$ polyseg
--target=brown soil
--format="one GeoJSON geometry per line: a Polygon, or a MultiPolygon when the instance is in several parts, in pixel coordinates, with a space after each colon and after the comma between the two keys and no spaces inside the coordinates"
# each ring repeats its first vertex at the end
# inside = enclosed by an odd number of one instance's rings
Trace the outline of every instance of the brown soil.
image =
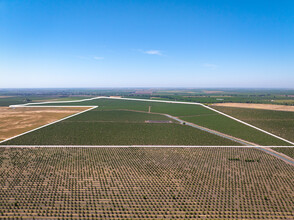
{"type": "Polygon", "coordinates": [[[50,107],[46,108],[42,107],[41,108],[33,107],[29,108],[29,107],[18,108],[0,107],[0,141],[7,138],[14,136],[38,127],[55,121],[65,117],[79,112],[88,109],[84,107],[62,107],[58,108],[54,107],[55,108],[50,107]]]}
{"type": "Polygon", "coordinates": [[[261,109],[267,110],[284,111],[289,111],[294,112],[294,106],[279,105],[267,104],[263,104],[245,103],[217,103],[212,105],[212,106],[216,106],[233,107],[244,108],[261,109]]]}
{"type": "Polygon", "coordinates": [[[0,96],[0,98],[6,98],[13,97],[15,96],[0,96]]]}

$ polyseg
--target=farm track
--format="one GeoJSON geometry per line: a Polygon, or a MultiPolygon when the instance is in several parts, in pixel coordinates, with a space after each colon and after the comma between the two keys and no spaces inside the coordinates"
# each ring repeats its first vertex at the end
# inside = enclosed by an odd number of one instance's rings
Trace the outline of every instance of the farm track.
{"type": "Polygon", "coordinates": [[[247,146],[257,146],[257,144],[243,140],[239,138],[234,137],[220,132],[201,126],[182,120],[177,117],[172,116],[167,114],[165,114],[166,116],[179,122],[182,124],[185,124],[194,128],[196,128],[216,135],[233,141],[241,144],[247,146]]]}
{"type": "MultiPolygon", "coordinates": [[[[181,124],[185,124],[194,128],[211,133],[218,136],[228,139],[241,144],[245,146],[258,146],[257,144],[243,140],[243,139],[238,138],[222,133],[205,127],[179,119],[179,117],[175,117],[171,115],[162,113],[158,113],[142,111],[137,110],[121,109],[116,109],[116,111],[126,111],[143,113],[152,114],[162,115],[174,120],[175,121],[180,123],[181,124]]],[[[103,122],[114,122],[112,121],[100,121],[103,122]]],[[[114,111],[112,110],[105,110],[108,111],[114,111]]],[[[127,120],[126,122],[122,122],[124,123],[128,123],[127,120]]],[[[203,114],[206,115],[208,114],[203,114]]],[[[104,109],[103,111],[105,111],[104,109]]],[[[211,113],[210,115],[212,115],[211,113]]],[[[132,123],[134,123],[133,121],[132,123]]],[[[139,123],[138,121],[137,123],[139,123]]]]}

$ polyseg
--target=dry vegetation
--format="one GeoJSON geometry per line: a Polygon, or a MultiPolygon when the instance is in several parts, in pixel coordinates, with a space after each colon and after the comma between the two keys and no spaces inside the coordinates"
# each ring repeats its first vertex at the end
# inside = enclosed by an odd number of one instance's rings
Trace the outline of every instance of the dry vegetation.
{"type": "Polygon", "coordinates": [[[36,108],[38,107],[30,108],[25,107],[21,108],[0,107],[0,141],[27,131],[38,127],[57,120],[70,115],[82,111],[88,108],[82,107],[77,107],[79,108],[73,107],[69,108],[69,107],[64,108],[60,107],[56,108],[36,108]]]}
{"type": "Polygon", "coordinates": [[[1,148],[0,169],[0,219],[20,217],[51,219],[128,219],[132,218],[139,219],[157,218],[182,219],[292,219],[294,210],[293,199],[294,184],[293,179],[294,167],[272,156],[253,148],[85,148],[1,148]]]}
{"type": "Polygon", "coordinates": [[[211,106],[215,106],[232,107],[242,108],[259,109],[268,110],[283,111],[287,111],[294,112],[294,106],[279,105],[269,104],[263,104],[245,103],[216,103],[211,106]]]}

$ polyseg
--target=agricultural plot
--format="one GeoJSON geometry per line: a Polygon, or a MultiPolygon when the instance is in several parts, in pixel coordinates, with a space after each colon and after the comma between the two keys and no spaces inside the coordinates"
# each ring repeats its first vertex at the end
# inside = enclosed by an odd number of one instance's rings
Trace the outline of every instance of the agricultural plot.
{"type": "Polygon", "coordinates": [[[153,148],[1,148],[0,167],[0,218],[4,219],[20,217],[42,219],[59,218],[82,219],[140,219],[155,218],[182,219],[292,219],[294,211],[293,200],[293,190],[294,186],[293,177],[294,167],[272,156],[254,148],[153,148]]]}
{"type": "Polygon", "coordinates": [[[294,112],[278,111],[267,110],[253,109],[238,108],[226,107],[214,106],[214,108],[220,111],[225,113],[256,126],[291,141],[294,141],[294,135],[293,137],[294,129],[294,112]]]}
{"type": "Polygon", "coordinates": [[[290,145],[283,141],[252,128],[242,124],[229,118],[216,113],[216,114],[207,115],[199,116],[191,116],[181,117],[181,119],[200,125],[206,127],[219,131],[223,133],[232,135],[232,136],[240,138],[244,140],[247,140],[254,143],[265,146],[271,146],[290,145]]]}
{"type": "Polygon", "coordinates": [[[181,116],[197,114],[208,114],[212,112],[210,110],[198,105],[177,104],[171,103],[162,103],[154,102],[140,101],[130,100],[108,99],[102,98],[101,99],[79,102],[69,103],[65,103],[33,104],[30,105],[34,106],[40,105],[43,106],[48,106],[52,105],[57,106],[59,105],[64,106],[68,105],[69,106],[75,105],[76,106],[99,106],[99,110],[107,110],[120,109],[135,110],[148,112],[150,105],[151,107],[151,111],[155,113],[162,113],[169,114],[175,116],[181,116]]]}
{"type": "Polygon", "coordinates": [[[232,145],[239,145],[238,143],[188,126],[182,125],[174,121],[174,123],[146,123],[147,120],[162,121],[172,120],[165,116],[157,114],[153,114],[138,112],[119,110],[98,110],[98,108],[87,112],[52,125],[13,139],[1,144],[12,145],[232,145]]]}
{"type": "Polygon", "coordinates": [[[52,122],[65,117],[82,111],[88,109],[84,107],[62,108],[64,107],[56,108],[37,108],[39,107],[31,108],[26,107],[22,108],[16,108],[0,107],[0,141],[14,136],[52,122]]]}
{"type": "Polygon", "coordinates": [[[19,97],[9,96],[5,97],[7,96],[2,96],[0,99],[0,106],[8,106],[14,104],[26,104],[27,102],[26,98],[24,97],[19,97]]]}
{"type": "Polygon", "coordinates": [[[290,144],[283,141],[257,130],[253,128],[247,126],[225,116],[219,114],[211,110],[199,105],[180,104],[170,103],[149,102],[141,101],[130,100],[108,99],[102,98],[104,99],[99,99],[75,103],[43,104],[40,105],[69,105],[94,106],[100,106],[96,111],[109,110],[130,110],[143,111],[148,112],[150,106],[151,112],[156,113],[162,113],[167,114],[178,117],[183,120],[194,123],[201,126],[214,130],[254,143],[261,145],[267,146],[274,145],[288,145],[290,144]]]}

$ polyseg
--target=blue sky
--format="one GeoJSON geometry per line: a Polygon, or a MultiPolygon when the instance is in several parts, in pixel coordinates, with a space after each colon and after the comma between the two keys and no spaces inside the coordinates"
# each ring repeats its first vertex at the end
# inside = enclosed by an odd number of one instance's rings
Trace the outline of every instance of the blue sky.
{"type": "Polygon", "coordinates": [[[217,87],[294,88],[294,0],[272,0],[207,0],[179,1],[168,0],[164,1],[146,0],[129,1],[111,0],[104,1],[92,0],[71,1],[53,0],[0,0],[0,88],[58,87],[217,87]]]}

